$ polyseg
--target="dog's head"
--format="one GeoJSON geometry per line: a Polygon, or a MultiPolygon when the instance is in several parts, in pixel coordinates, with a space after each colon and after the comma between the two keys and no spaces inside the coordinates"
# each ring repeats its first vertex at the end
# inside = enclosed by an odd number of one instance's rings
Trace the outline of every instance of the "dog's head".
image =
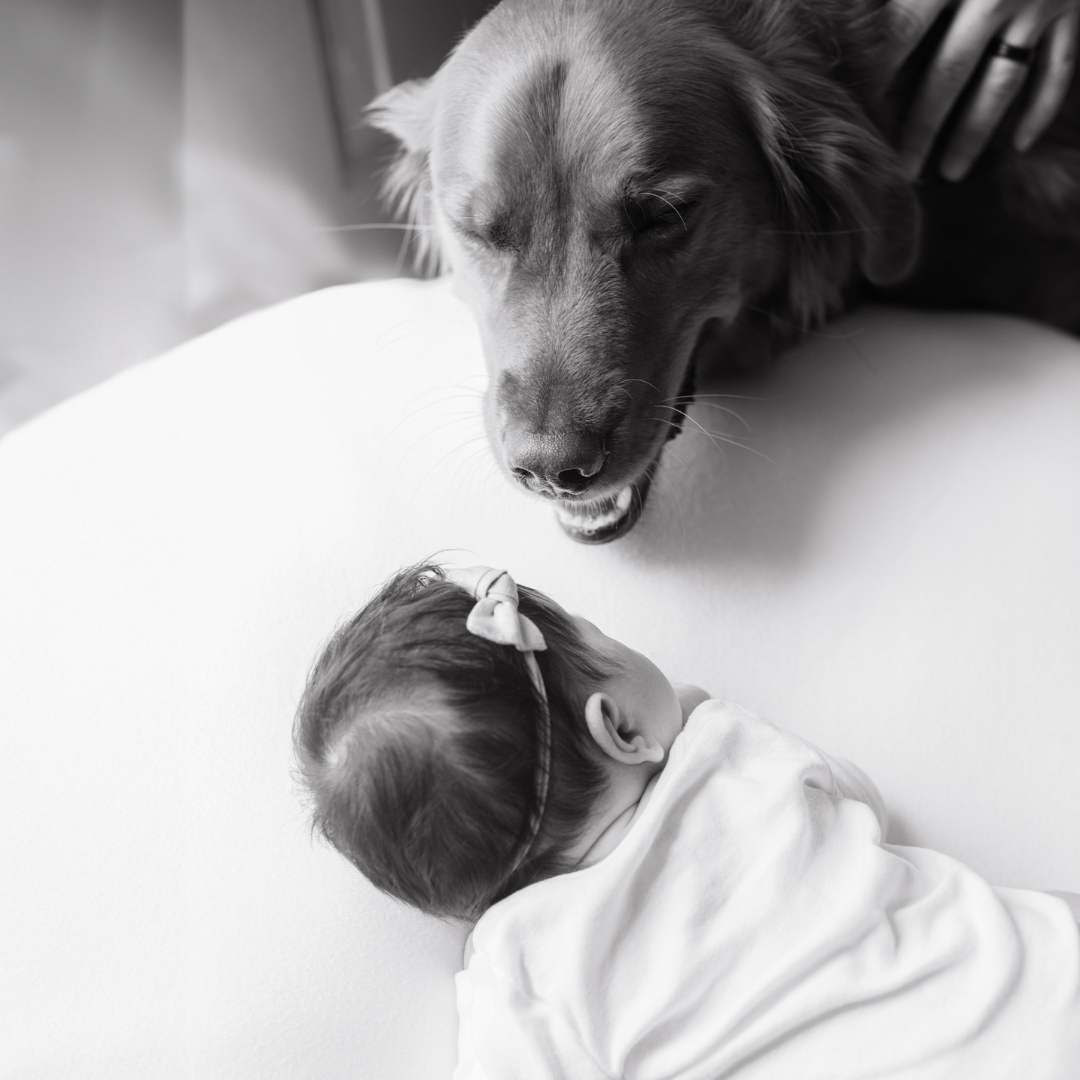
{"type": "Polygon", "coordinates": [[[491,380],[486,413],[493,451],[509,475],[530,491],[555,501],[563,527],[578,540],[600,542],[621,534],[635,522],[664,443],[680,424],[689,381],[704,353],[720,351],[736,365],[809,327],[839,306],[844,288],[857,270],[879,284],[905,275],[914,256],[918,221],[913,197],[889,151],[861,109],[797,37],[770,55],[746,25],[735,35],[703,19],[696,6],[619,1],[570,8],[556,3],[504,1],[469,34],[434,78],[397,87],[374,103],[372,120],[400,140],[401,151],[388,176],[388,188],[418,227],[421,258],[432,268],[449,267],[478,318],[491,380]]]}

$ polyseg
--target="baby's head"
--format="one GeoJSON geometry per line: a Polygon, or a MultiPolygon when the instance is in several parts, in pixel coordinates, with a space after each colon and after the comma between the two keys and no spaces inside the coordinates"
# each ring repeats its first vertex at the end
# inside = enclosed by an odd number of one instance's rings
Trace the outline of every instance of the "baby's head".
{"type": "Polygon", "coordinates": [[[297,715],[295,740],[302,776],[313,797],[316,827],[377,887],[424,911],[445,917],[474,918],[498,899],[536,880],[573,869],[608,816],[659,769],[683,719],[674,689],[651,663],[532,589],[519,588],[500,571],[449,572],[427,564],[402,571],[333,637],[314,667],[297,715]],[[524,628],[525,640],[503,645],[507,626],[524,628]],[[469,615],[486,604],[488,629],[469,615]]]}

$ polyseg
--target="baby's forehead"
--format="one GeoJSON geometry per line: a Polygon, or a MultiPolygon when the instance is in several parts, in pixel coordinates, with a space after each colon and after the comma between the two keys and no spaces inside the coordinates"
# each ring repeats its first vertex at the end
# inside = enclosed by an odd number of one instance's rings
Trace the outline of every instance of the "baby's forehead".
{"type": "Polygon", "coordinates": [[[598,648],[620,644],[617,640],[608,635],[586,616],[578,614],[574,614],[569,616],[573,624],[586,642],[586,643],[598,648]]]}

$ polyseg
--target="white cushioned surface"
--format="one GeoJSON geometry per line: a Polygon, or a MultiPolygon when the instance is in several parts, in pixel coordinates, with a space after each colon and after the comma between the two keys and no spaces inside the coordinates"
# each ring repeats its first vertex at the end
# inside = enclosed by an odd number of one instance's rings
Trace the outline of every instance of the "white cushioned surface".
{"type": "Polygon", "coordinates": [[[475,329],[445,283],[392,282],[328,290],[238,321],[64,405],[0,443],[0,868],[0,1077],[431,1079],[451,1074],[456,1042],[452,982],[464,935],[379,897],[337,856],[311,840],[290,774],[290,721],[310,661],[330,630],[399,565],[450,548],[459,560],[496,562],[654,657],[673,677],[697,682],[861,764],[878,782],[895,817],[892,838],[947,850],[1000,884],[1080,891],[1080,344],[1043,329],[1005,319],[866,311],[833,326],[732,402],[745,423],[703,403],[692,416],[751,449],[711,441],[692,426],[671,448],[642,523],[626,540],[595,549],[565,540],[546,507],[518,495],[494,470],[483,441],[477,399],[484,380],[475,329]]]}

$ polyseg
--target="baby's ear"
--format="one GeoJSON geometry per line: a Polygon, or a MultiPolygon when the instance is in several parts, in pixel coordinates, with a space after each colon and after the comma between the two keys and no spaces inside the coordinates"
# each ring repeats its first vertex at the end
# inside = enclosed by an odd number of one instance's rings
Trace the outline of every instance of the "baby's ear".
{"type": "Polygon", "coordinates": [[[444,268],[433,226],[430,156],[433,134],[435,95],[433,78],[403,82],[376,98],[367,109],[367,123],[393,137],[399,144],[397,155],[387,170],[382,185],[383,194],[398,215],[403,217],[418,231],[410,246],[419,270],[436,274],[444,268]]]}
{"type": "Polygon", "coordinates": [[[596,745],[606,756],[619,763],[634,765],[650,762],[663,762],[665,755],[664,748],[652,737],[632,731],[619,705],[612,697],[601,692],[594,692],[588,699],[585,706],[585,718],[588,729],[596,745]]]}

